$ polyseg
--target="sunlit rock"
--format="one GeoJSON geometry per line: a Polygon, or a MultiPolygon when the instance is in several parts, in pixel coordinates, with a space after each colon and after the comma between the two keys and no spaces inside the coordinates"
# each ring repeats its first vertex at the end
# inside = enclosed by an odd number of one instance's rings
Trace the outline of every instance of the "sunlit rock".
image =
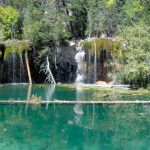
{"type": "Polygon", "coordinates": [[[96,85],[106,85],[108,84],[104,81],[98,81],[97,80],[96,85]]]}

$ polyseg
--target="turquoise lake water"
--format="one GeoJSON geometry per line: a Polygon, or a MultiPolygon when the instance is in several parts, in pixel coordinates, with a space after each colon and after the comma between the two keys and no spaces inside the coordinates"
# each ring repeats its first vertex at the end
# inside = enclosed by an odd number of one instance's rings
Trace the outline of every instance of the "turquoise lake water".
{"type": "Polygon", "coordinates": [[[81,105],[77,106],[73,105],[50,105],[46,110],[46,106],[36,107],[30,106],[27,108],[23,105],[0,105],[0,149],[3,150],[101,150],[148,150],[150,147],[150,105],[109,105],[105,106],[99,105],[81,105]],[[78,107],[82,113],[75,113],[75,107],[78,107]]]}
{"type": "Polygon", "coordinates": [[[27,100],[28,95],[31,96],[36,94],[36,95],[41,97],[42,100],[55,100],[53,99],[62,100],[66,100],[71,101],[78,100],[82,101],[93,100],[137,100],[150,100],[150,94],[148,93],[144,94],[138,93],[131,93],[127,92],[130,90],[116,90],[106,88],[101,88],[99,87],[93,88],[86,86],[78,86],[70,85],[62,86],[42,85],[34,85],[30,87],[29,85],[3,85],[5,86],[0,86],[0,100],[9,100],[10,98],[16,100],[18,99],[23,100],[27,100]],[[107,97],[105,97],[105,95],[110,95],[107,97]]]}
{"type": "MultiPolygon", "coordinates": [[[[34,105],[19,105],[10,104],[6,105],[0,105],[0,150],[150,150],[150,105],[133,104],[121,105],[94,105],[96,104],[89,105],[73,104],[69,105],[61,104],[44,105],[40,106],[34,105]]],[[[149,94],[142,95],[138,94],[128,94],[128,93],[120,95],[116,92],[107,90],[93,89],[82,87],[77,87],[71,88],[56,86],[33,86],[30,89],[28,85],[11,85],[0,87],[0,100],[7,100],[11,98],[15,99],[26,100],[28,94],[37,94],[37,96],[41,96],[42,100],[52,100],[56,99],[63,100],[96,100],[98,99],[92,96],[101,92],[110,94],[110,98],[98,98],[104,100],[113,100],[117,99],[122,100],[146,100],[150,99],[149,94]]]]}

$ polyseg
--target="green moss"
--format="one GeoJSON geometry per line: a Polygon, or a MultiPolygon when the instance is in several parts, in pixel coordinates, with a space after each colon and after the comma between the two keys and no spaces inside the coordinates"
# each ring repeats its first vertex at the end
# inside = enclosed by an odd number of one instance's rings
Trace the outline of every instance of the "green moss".
{"type": "Polygon", "coordinates": [[[80,43],[81,48],[87,47],[90,48],[91,44],[90,46],[90,42],[84,42],[84,41],[80,43]]]}
{"type": "Polygon", "coordinates": [[[4,43],[5,45],[4,59],[5,61],[9,53],[10,54],[17,53],[19,56],[21,54],[22,55],[24,50],[29,50],[29,48],[28,41],[24,41],[14,40],[9,40],[4,43]]]}
{"type": "Polygon", "coordinates": [[[114,57],[118,57],[120,55],[121,43],[121,42],[116,41],[118,42],[114,41],[113,44],[113,55],[114,57]]]}
{"type": "Polygon", "coordinates": [[[2,56],[2,52],[0,50],[0,58],[2,56]]]}
{"type": "Polygon", "coordinates": [[[82,49],[86,47],[90,49],[90,53],[93,57],[95,48],[96,46],[96,52],[97,56],[100,56],[100,54],[102,50],[106,50],[106,51],[111,53],[116,57],[120,54],[121,44],[121,42],[113,39],[111,38],[107,38],[109,39],[95,39],[89,42],[85,41],[81,42],[82,49]]]}

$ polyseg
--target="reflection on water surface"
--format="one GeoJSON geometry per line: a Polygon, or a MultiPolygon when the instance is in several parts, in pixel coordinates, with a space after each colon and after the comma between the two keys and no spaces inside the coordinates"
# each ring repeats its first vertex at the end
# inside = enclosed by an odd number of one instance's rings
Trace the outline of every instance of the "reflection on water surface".
{"type": "Polygon", "coordinates": [[[112,149],[110,150],[122,149],[135,150],[148,149],[150,145],[149,143],[150,139],[150,116],[149,105],[108,105],[104,106],[100,105],[79,105],[82,109],[83,113],[81,114],[76,113],[74,109],[76,107],[73,105],[49,105],[48,109],[44,106],[36,108],[33,106],[28,106],[28,109],[26,109],[25,105],[1,105],[0,108],[0,149],[19,150],[26,150],[30,149],[35,150],[59,150],[57,149],[66,150],[97,150],[101,149],[105,150],[112,149]]]}
{"type": "Polygon", "coordinates": [[[120,100],[131,100],[129,101],[134,100],[150,100],[150,95],[148,92],[136,91],[118,89],[108,88],[95,87],[76,85],[61,85],[57,86],[53,85],[31,85],[33,86],[27,85],[3,85],[5,86],[0,86],[0,100],[9,100],[10,98],[16,100],[18,99],[23,100],[27,100],[33,95],[37,95],[38,97],[40,96],[42,100],[59,100],[76,101],[101,100],[109,100],[113,101],[120,100]]]}

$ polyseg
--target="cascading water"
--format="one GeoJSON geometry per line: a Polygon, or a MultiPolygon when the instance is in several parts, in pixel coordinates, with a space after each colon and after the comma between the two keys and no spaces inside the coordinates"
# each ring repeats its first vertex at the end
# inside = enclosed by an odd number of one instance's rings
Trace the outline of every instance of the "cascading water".
{"type": "Polygon", "coordinates": [[[24,73],[25,75],[24,66],[23,59],[21,53],[19,57],[20,59],[20,83],[23,82],[25,82],[25,80],[24,73]]]}
{"type": "Polygon", "coordinates": [[[16,81],[16,55],[13,51],[12,58],[13,56],[13,78],[12,82],[15,83],[16,81]]]}
{"type": "MultiPolygon", "coordinates": [[[[81,47],[83,46],[79,47],[78,52],[75,57],[75,59],[77,63],[77,70],[76,74],[77,72],[76,83],[80,84],[78,83],[83,83],[84,81],[84,60],[85,52],[81,50],[81,47]]],[[[74,108],[74,111],[77,115],[76,114],[75,119],[77,124],[79,123],[81,118],[84,113],[82,109],[82,108],[81,104],[76,104],[74,108]]],[[[76,89],[76,101],[84,100],[83,93],[82,89],[81,88],[77,86],[76,89]]]]}
{"type": "Polygon", "coordinates": [[[90,64],[91,66],[91,59],[90,50],[89,48],[88,55],[88,65],[87,70],[88,68],[87,73],[87,82],[90,83],[90,77],[91,69],[90,64]]]}
{"type": "Polygon", "coordinates": [[[97,61],[96,48],[96,44],[94,44],[94,83],[96,83],[97,79],[97,61]]]}
{"type": "MultiPolygon", "coordinates": [[[[106,63],[109,64],[109,58],[110,60],[109,55],[109,54],[110,53],[106,52],[106,63]]],[[[110,71],[110,67],[108,65],[107,70],[107,75],[110,71]]]]}
{"type": "Polygon", "coordinates": [[[3,63],[0,69],[0,82],[11,83],[25,83],[26,81],[27,76],[26,71],[26,70],[23,57],[21,54],[20,52],[20,54],[14,53],[10,54],[9,53],[5,61],[3,61],[3,63]]]}
{"type": "Polygon", "coordinates": [[[58,49],[58,45],[56,43],[55,48],[55,56],[54,57],[55,69],[57,69],[57,57],[58,49]]]}
{"type": "Polygon", "coordinates": [[[25,78],[24,75],[25,73],[23,59],[19,48],[19,52],[20,66],[20,83],[23,82],[25,82],[25,78]]]}
{"type": "Polygon", "coordinates": [[[84,60],[85,52],[80,50],[82,49],[80,48],[78,53],[76,54],[75,59],[77,63],[77,74],[76,81],[74,82],[79,83],[83,83],[84,79],[84,60]]]}

